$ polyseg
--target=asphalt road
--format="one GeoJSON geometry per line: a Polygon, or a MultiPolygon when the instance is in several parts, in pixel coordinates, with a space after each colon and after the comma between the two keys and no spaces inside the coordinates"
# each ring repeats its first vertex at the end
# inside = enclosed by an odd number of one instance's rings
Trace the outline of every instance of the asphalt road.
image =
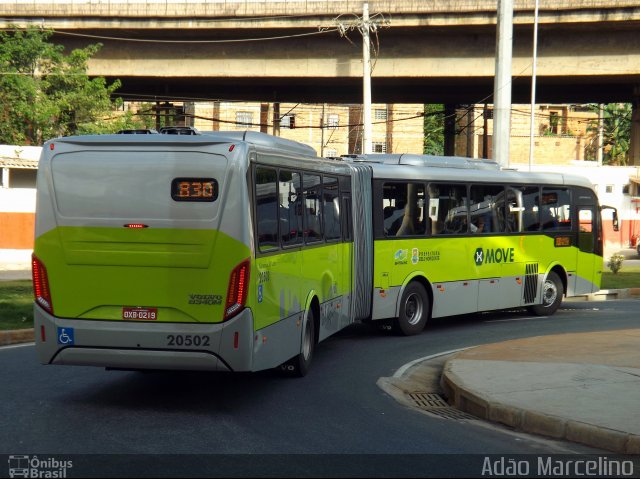
{"type": "MultiPolygon", "coordinates": [[[[509,339],[560,333],[637,328],[640,302],[634,300],[601,302],[565,303],[554,317],[535,318],[522,311],[489,313],[434,320],[420,336],[399,337],[375,327],[357,324],[322,343],[316,350],[315,363],[306,378],[298,379],[283,378],[271,371],[251,374],[151,373],[112,371],[87,367],[43,366],[37,363],[33,346],[0,348],[0,454],[70,455],[75,454],[142,455],[197,454],[188,460],[157,456],[108,456],[94,459],[96,475],[106,474],[109,465],[123,462],[131,476],[193,475],[280,476],[330,475],[377,476],[455,475],[456,468],[469,467],[459,454],[470,454],[467,459],[475,463],[486,454],[572,454],[600,452],[582,446],[523,435],[475,421],[432,418],[402,406],[375,385],[380,376],[390,376],[403,365],[415,359],[450,350],[509,339]]],[[[115,467],[114,475],[122,475],[122,470],[115,467]]]]}

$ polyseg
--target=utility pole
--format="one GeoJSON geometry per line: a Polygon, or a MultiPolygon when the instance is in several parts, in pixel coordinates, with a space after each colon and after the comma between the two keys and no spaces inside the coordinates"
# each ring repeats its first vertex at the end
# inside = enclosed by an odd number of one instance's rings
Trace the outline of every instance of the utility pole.
{"type": "Polygon", "coordinates": [[[274,102],[273,105],[273,135],[276,136],[280,136],[280,126],[281,122],[280,111],[280,103],[278,102],[274,102]]]}
{"type": "Polygon", "coordinates": [[[511,86],[513,27],[513,5],[512,0],[498,0],[497,23],[497,38],[494,89],[494,101],[493,158],[501,167],[507,167],[509,163],[510,124],[511,114],[511,86]]]}
{"type": "Polygon", "coordinates": [[[485,102],[483,113],[483,128],[482,151],[482,158],[487,159],[489,158],[488,151],[488,114],[489,116],[488,110],[488,106],[485,102]]]}
{"type": "Polygon", "coordinates": [[[320,143],[320,157],[324,157],[324,127],[325,109],[326,103],[323,103],[321,116],[320,121],[321,138],[320,143]]]}
{"type": "Polygon", "coordinates": [[[372,153],[372,134],[371,95],[371,70],[370,47],[370,28],[369,9],[368,0],[363,3],[363,15],[360,29],[363,39],[363,124],[363,153],[368,154],[372,153]]]}
{"type": "Polygon", "coordinates": [[[535,0],[534,20],[533,43],[533,49],[532,78],[531,91],[530,134],[529,168],[531,172],[534,161],[534,147],[535,143],[534,136],[535,111],[536,97],[536,80],[537,58],[538,19],[539,5],[539,0],[535,0]]]}
{"type": "Polygon", "coordinates": [[[372,152],[371,81],[372,66],[371,65],[371,51],[370,32],[377,32],[378,28],[389,25],[389,21],[384,18],[379,12],[370,17],[368,0],[364,0],[363,5],[363,13],[362,18],[357,18],[346,23],[340,16],[334,19],[334,23],[342,36],[347,38],[352,44],[347,35],[348,31],[357,29],[361,34],[363,39],[363,130],[362,153],[367,154],[372,152]]]}

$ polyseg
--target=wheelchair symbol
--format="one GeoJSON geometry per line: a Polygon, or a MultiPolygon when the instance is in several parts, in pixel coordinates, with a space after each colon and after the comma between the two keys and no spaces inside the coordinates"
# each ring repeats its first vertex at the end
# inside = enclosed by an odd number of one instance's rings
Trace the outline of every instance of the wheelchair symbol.
{"type": "Polygon", "coordinates": [[[73,328],[58,328],[58,344],[67,345],[74,344],[74,332],[73,328]]]}

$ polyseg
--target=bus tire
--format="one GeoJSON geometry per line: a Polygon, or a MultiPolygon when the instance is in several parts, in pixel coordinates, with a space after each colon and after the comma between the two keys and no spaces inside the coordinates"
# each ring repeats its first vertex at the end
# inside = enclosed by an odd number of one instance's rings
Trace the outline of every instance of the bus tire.
{"type": "Polygon", "coordinates": [[[307,313],[303,326],[301,349],[299,354],[282,364],[280,369],[285,375],[295,377],[304,377],[309,370],[312,362],[316,341],[315,325],[316,321],[314,310],[311,306],[307,313]]]}
{"type": "Polygon", "coordinates": [[[395,320],[394,325],[397,332],[406,336],[419,334],[424,329],[429,315],[430,303],[427,293],[423,285],[416,281],[412,281],[406,287],[403,293],[401,300],[399,316],[395,320]]]}
{"type": "Polygon", "coordinates": [[[528,310],[535,315],[540,316],[553,315],[557,310],[561,304],[564,291],[563,283],[557,273],[550,271],[545,280],[543,285],[542,296],[542,303],[538,305],[529,306],[528,310]]]}

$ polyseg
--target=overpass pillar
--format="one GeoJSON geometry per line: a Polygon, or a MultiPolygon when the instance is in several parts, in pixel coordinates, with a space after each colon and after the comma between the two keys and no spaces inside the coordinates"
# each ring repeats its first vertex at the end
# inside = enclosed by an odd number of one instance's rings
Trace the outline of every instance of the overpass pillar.
{"type": "Polygon", "coordinates": [[[629,161],[629,165],[636,166],[640,166],[640,86],[636,86],[634,89],[634,97],[632,101],[631,129],[630,136],[629,161]]]}
{"type": "Polygon", "coordinates": [[[260,131],[263,133],[268,133],[268,125],[269,115],[268,117],[269,109],[269,104],[267,103],[261,103],[260,106],[260,131]]]}
{"type": "Polygon", "coordinates": [[[281,120],[280,113],[280,103],[278,102],[274,102],[273,105],[273,135],[276,136],[280,136],[280,124],[281,120]]]}

